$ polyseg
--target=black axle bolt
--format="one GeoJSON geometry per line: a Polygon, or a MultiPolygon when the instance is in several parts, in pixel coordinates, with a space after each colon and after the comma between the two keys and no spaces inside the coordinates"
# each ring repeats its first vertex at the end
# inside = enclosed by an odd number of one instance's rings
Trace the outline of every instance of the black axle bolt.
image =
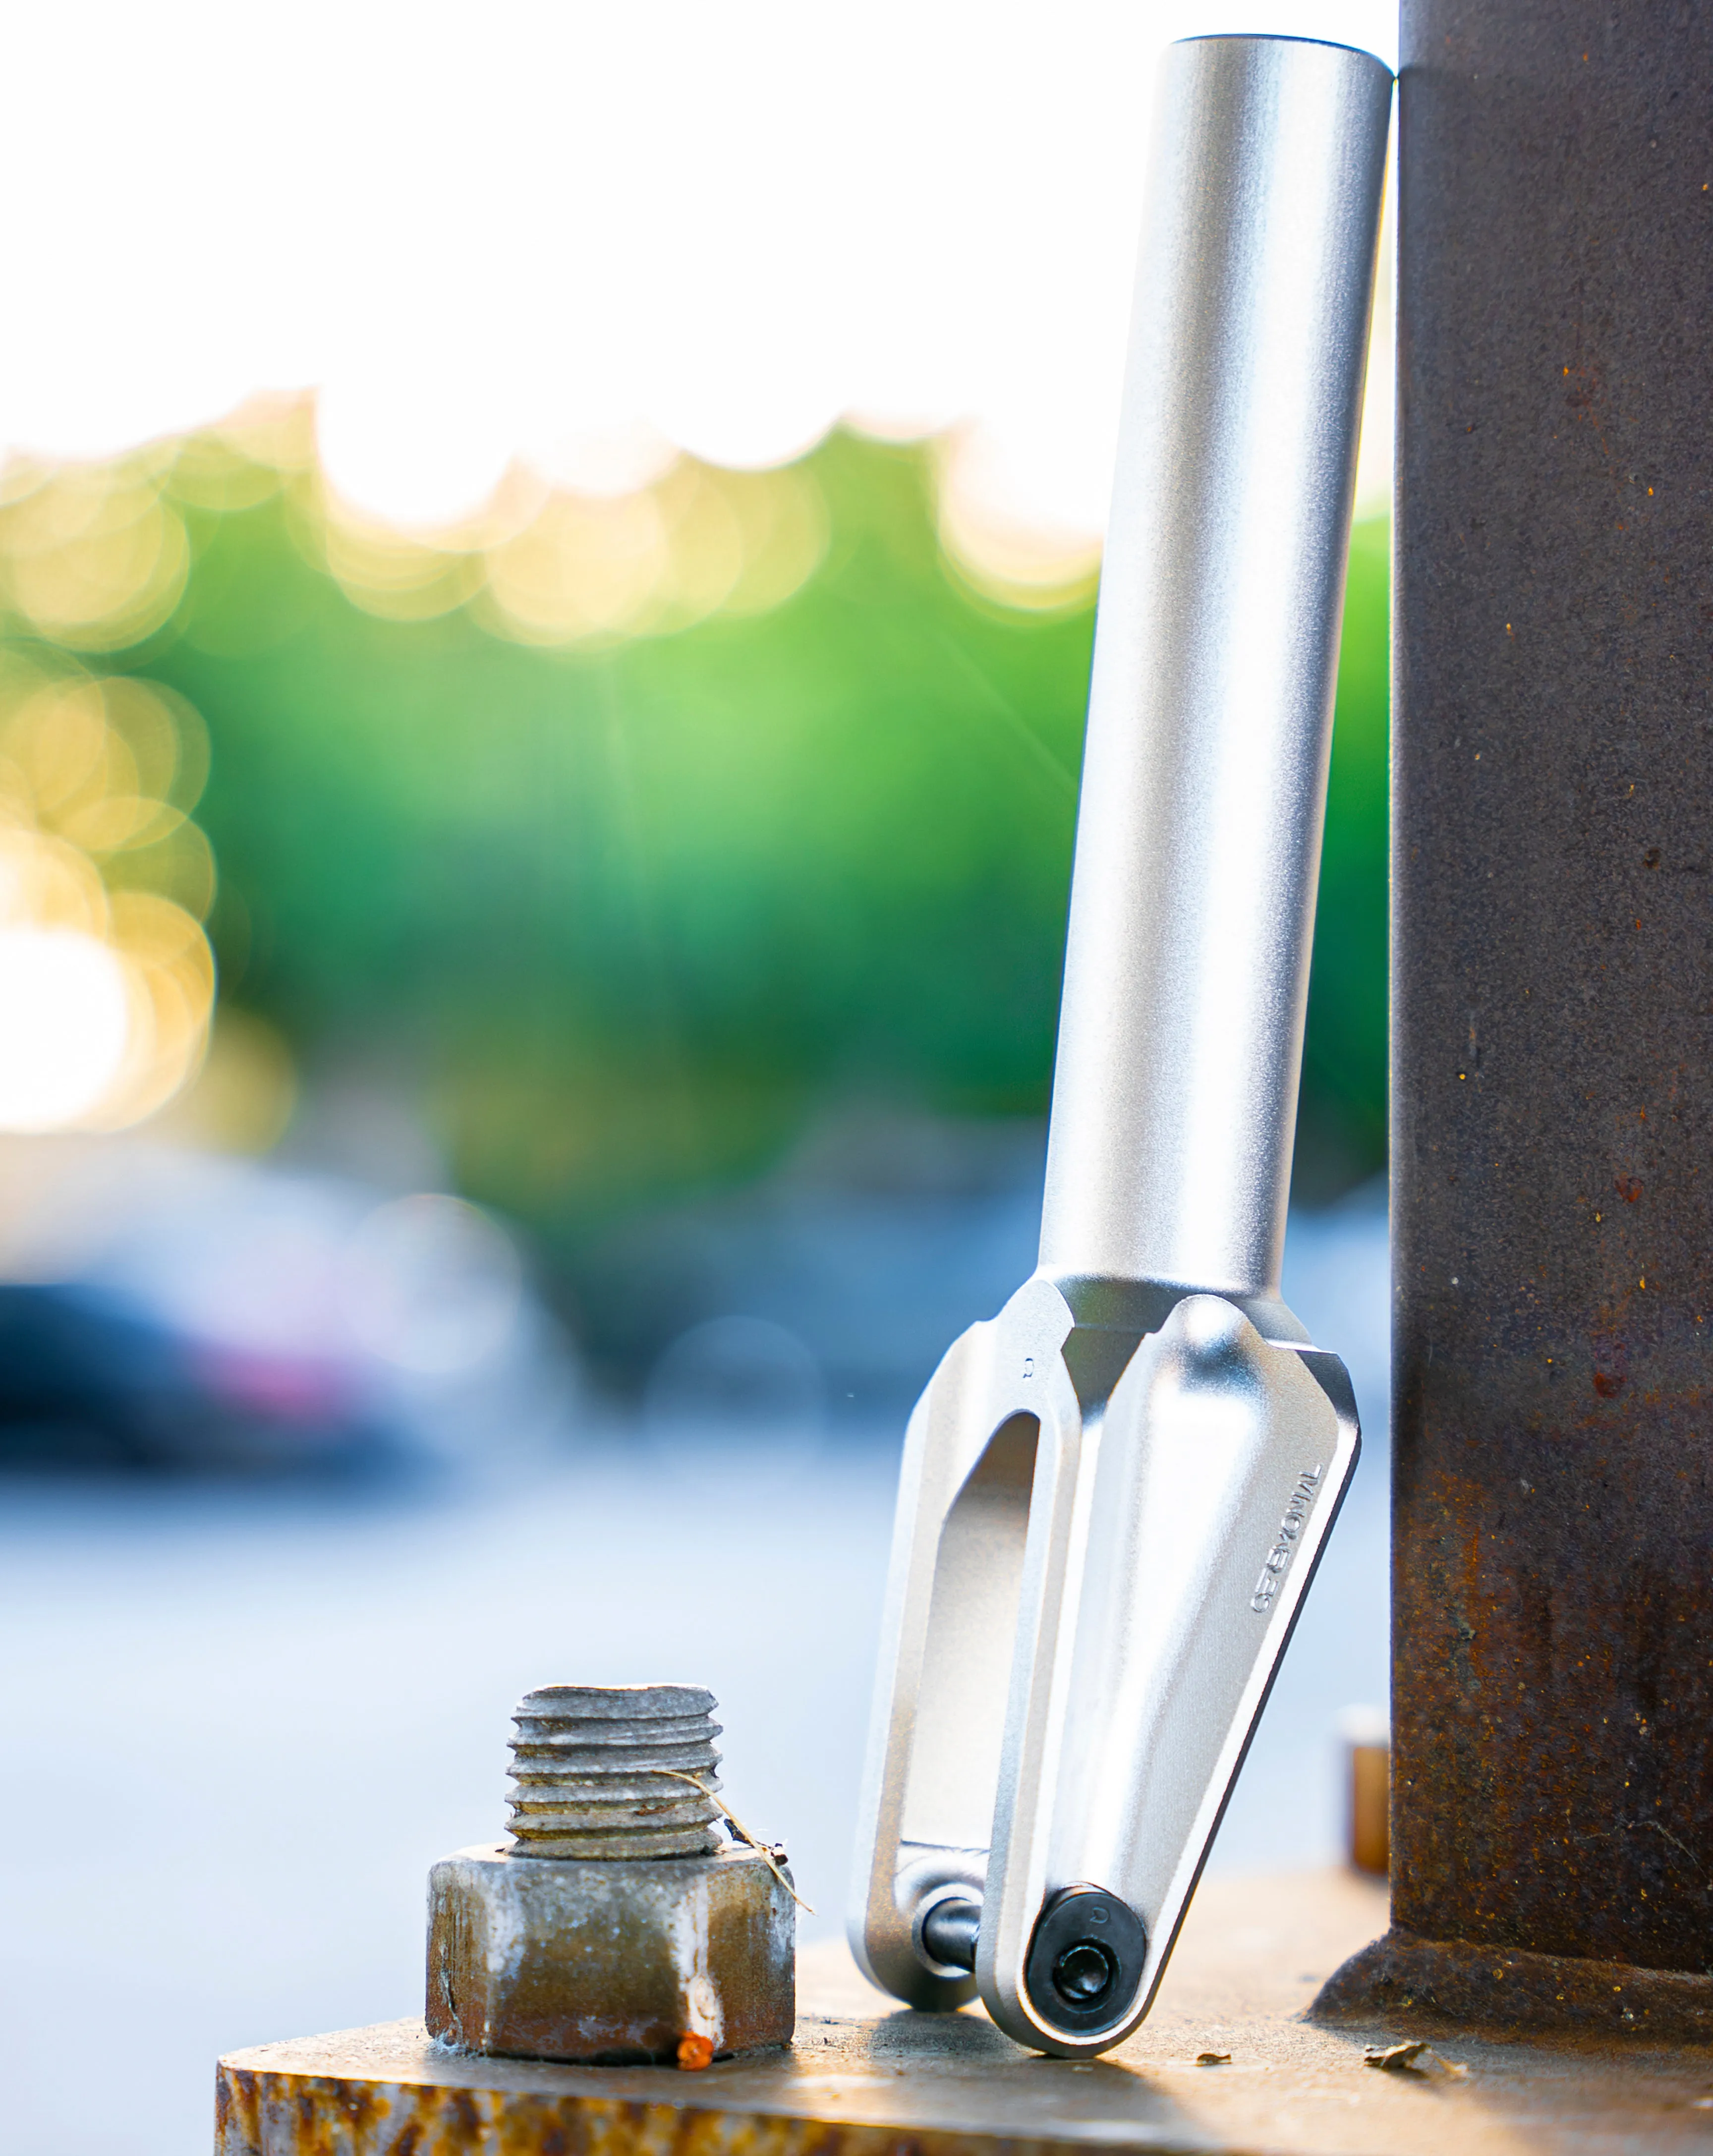
{"type": "Polygon", "coordinates": [[[1103,2005],[1113,1989],[1118,1974],[1116,1961],[1105,1947],[1091,1940],[1082,1940],[1068,1948],[1055,1963],[1052,1973],[1053,1987],[1061,2001],[1074,2009],[1087,2009],[1103,2005]]]}
{"type": "Polygon", "coordinates": [[[1048,1899],[1037,1922],[1024,1967],[1029,2002],[1044,2021],[1070,2035],[1105,2030],[1122,2020],[1133,2004],[1141,1980],[1148,1943],[1146,1927],[1125,1902],[1105,1890],[1087,1883],[1066,1887],[1048,1899]]]}

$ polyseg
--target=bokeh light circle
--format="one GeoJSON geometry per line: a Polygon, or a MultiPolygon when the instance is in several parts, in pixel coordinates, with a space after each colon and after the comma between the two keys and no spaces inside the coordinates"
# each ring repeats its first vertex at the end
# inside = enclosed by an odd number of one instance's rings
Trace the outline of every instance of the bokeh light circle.
{"type": "Polygon", "coordinates": [[[0,1130],[38,1133],[66,1127],[87,1116],[107,1094],[121,1071],[131,1037],[131,993],[123,963],[107,945],[80,930],[25,925],[0,927],[0,1130]]]}

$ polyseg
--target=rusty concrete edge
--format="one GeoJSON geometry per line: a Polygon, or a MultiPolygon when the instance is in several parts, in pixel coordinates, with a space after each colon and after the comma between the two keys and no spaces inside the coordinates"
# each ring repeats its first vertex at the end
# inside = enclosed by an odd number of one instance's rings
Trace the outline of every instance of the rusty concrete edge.
{"type": "MultiPolygon", "coordinates": [[[[728,2146],[722,2127],[766,2132],[767,2156],[1087,2156],[1103,2147],[1143,2156],[1135,2137],[1012,2135],[982,2128],[925,2128],[868,2121],[835,2121],[721,2099],[714,2087],[653,2098],[401,2082],[240,2066],[224,2058],[218,2065],[215,2156],[321,2156],[336,2147],[363,2156],[372,2150],[416,2148],[420,2133],[432,2130],[436,2156],[481,2156],[494,2147],[492,2127],[503,2111],[506,2149],[521,2156],[534,2149],[559,2156],[664,2156],[667,2150],[705,2156],[710,2129],[728,2146]]],[[[1147,2138],[1145,2156],[1209,2156],[1206,2138],[1147,2138]]]]}
{"type": "Polygon", "coordinates": [[[1306,2011],[1305,2020],[1332,2025],[1377,2022],[1494,2032],[1681,2043],[1713,2043],[1713,1976],[1423,1938],[1395,1927],[1335,1970],[1306,2011]]]}

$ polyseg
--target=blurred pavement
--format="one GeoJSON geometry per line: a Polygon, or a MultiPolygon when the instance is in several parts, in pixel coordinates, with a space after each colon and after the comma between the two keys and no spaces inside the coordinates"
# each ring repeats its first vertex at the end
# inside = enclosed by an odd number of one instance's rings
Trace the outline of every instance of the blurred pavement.
{"type": "MultiPolygon", "coordinates": [[[[816,1938],[840,1925],[900,1429],[836,1429],[820,1447],[708,1454],[621,1429],[478,1483],[330,1488],[14,1479],[0,1485],[0,1627],[8,1643],[0,1697],[8,1739],[0,1763],[0,2014],[9,2156],[170,2156],[208,2145],[214,2056],[230,2047],[419,2011],[424,1873],[435,1856],[503,1831],[509,1708],[541,1681],[697,1681],[720,1697],[728,1799],[755,1830],[787,1840],[816,1938]]],[[[1387,1299],[1383,1212],[1372,1191],[1292,1225],[1286,1291],[1318,1340],[1346,1355],[1371,1435],[1362,1466],[1221,1835],[1215,1866],[1253,1871],[1323,1863],[1340,1850],[1342,1828],[1334,1722],[1346,1705],[1386,1699],[1387,1468],[1384,1439],[1387,1299]]]]}

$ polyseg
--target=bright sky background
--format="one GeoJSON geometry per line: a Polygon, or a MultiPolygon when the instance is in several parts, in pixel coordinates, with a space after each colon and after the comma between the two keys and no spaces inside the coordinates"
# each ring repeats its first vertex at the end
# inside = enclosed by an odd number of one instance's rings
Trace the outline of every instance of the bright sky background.
{"type": "MultiPolygon", "coordinates": [[[[443,522],[475,506],[515,454],[572,483],[615,489],[648,477],[665,442],[722,463],[763,465],[798,454],[842,414],[897,434],[968,422],[995,490],[1018,512],[1074,532],[1104,524],[1153,66],[1159,46],[1183,34],[1258,30],[1328,38],[1396,57],[1396,10],[1376,0],[495,0],[454,9],[435,0],[59,0],[12,14],[0,156],[9,332],[0,348],[0,445],[51,455],[96,456],[220,416],[257,389],[321,388],[322,451],[337,486],[356,504],[403,522],[443,522]]],[[[1381,364],[1371,405],[1365,491],[1383,484],[1390,367],[1381,364]]]]}

